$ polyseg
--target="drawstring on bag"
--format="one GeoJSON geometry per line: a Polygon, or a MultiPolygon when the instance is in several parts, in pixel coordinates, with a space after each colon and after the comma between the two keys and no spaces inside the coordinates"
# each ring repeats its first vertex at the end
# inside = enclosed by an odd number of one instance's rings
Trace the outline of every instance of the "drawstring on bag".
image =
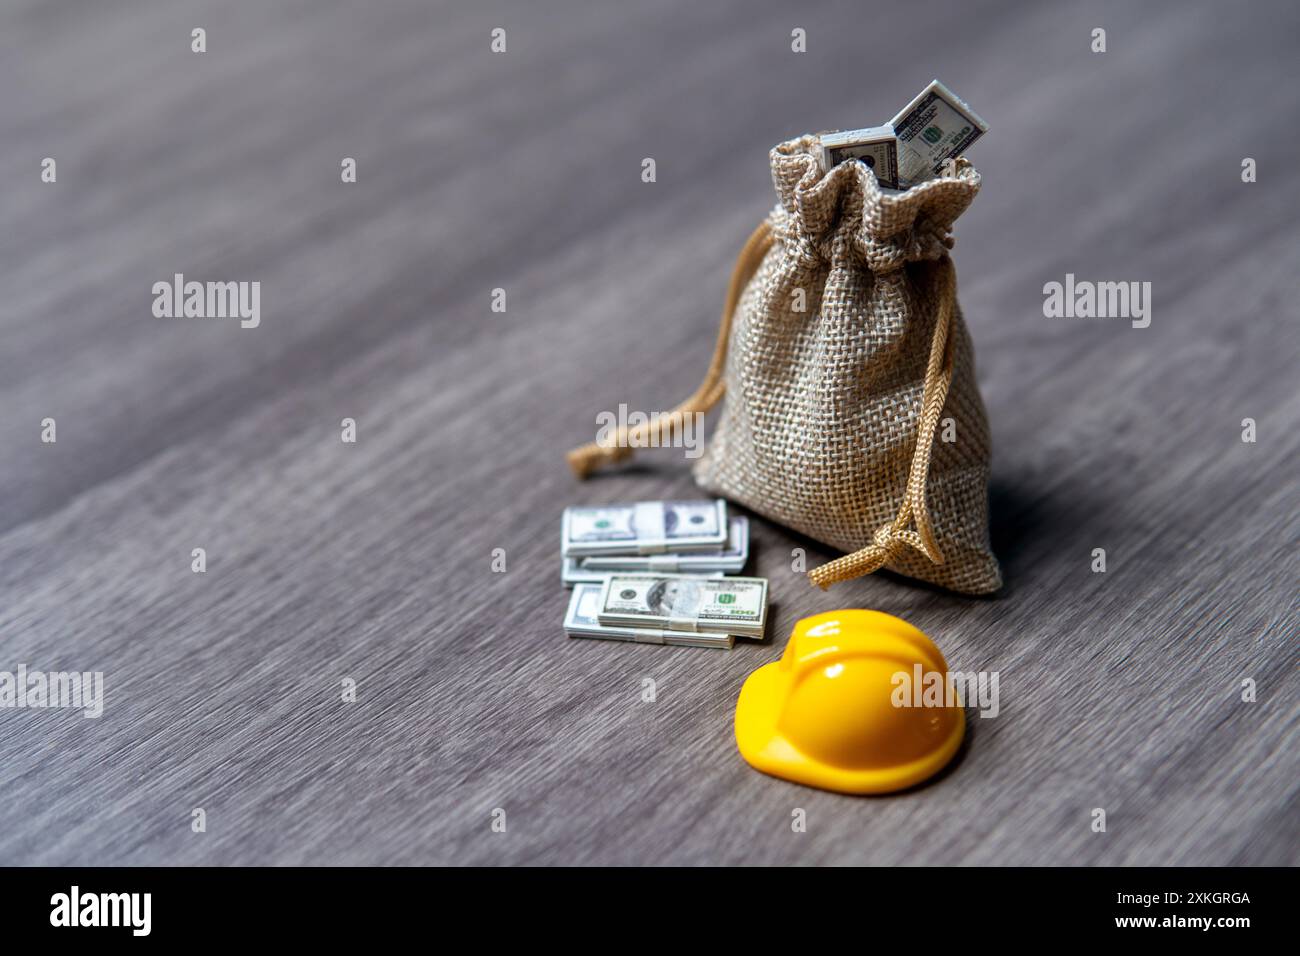
{"type": "Polygon", "coordinates": [[[809,571],[808,576],[813,583],[824,590],[834,583],[872,573],[888,563],[906,546],[922,552],[932,563],[943,564],[945,559],[935,542],[926,501],[926,490],[935,434],[952,380],[953,370],[952,326],[956,299],[955,270],[951,259],[945,255],[938,264],[943,271],[938,314],[923,386],[921,415],[916,443],[903,502],[893,523],[877,530],[870,545],[809,571]],[[914,520],[917,530],[908,530],[907,525],[914,520]]]}
{"type": "Polygon", "coordinates": [[[681,428],[686,416],[710,411],[721,398],[725,389],[723,378],[733,316],[745,288],[755,273],[773,242],[770,226],[765,220],[751,235],[742,249],[733,268],[714,352],[703,382],[696,392],[670,412],[655,415],[648,423],[630,428],[622,427],[605,443],[590,443],[570,451],[566,457],[576,476],[582,480],[599,466],[624,460],[633,456],[633,444],[639,447],[651,447],[664,444],[681,428]]]}
{"type": "MultiPolygon", "coordinates": [[[[937,565],[945,560],[935,540],[926,503],[927,481],[936,431],[953,377],[952,329],[956,297],[955,271],[951,259],[945,255],[937,263],[943,272],[938,313],[923,386],[920,424],[903,502],[893,522],[876,530],[871,544],[807,572],[809,579],[824,591],[832,584],[872,573],[891,561],[905,547],[912,547],[937,565]],[[915,531],[907,528],[914,521],[915,531]]],[[[739,254],[732,273],[713,356],[700,388],[672,411],[654,416],[648,423],[630,428],[622,427],[605,443],[588,443],[569,452],[566,457],[577,478],[584,479],[597,467],[631,458],[635,446],[662,445],[682,426],[685,416],[710,411],[724,395],[725,385],[723,379],[733,317],[741,296],[775,240],[766,221],[753,232],[739,254]]]]}

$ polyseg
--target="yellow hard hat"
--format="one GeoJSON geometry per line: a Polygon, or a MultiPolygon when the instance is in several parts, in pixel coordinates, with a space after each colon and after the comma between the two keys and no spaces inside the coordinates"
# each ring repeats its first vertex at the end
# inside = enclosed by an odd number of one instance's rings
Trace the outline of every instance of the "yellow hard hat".
{"type": "Polygon", "coordinates": [[[957,752],[965,733],[965,715],[960,703],[945,699],[943,706],[896,706],[896,700],[912,701],[910,694],[900,693],[915,676],[937,671],[948,688],[946,661],[936,646],[919,629],[891,615],[869,610],[839,610],[804,618],[797,623],[781,658],[752,672],[743,686],[736,707],[735,730],[738,747],[745,760],[760,771],[819,788],[857,794],[890,792],[912,786],[940,770],[957,752]]]}

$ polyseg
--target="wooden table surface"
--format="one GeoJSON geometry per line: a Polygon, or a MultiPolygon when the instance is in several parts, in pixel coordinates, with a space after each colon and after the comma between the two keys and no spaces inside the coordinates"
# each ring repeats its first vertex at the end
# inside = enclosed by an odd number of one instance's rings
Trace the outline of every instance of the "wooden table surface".
{"type": "Polygon", "coordinates": [[[1300,143],[1295,4],[975,4],[573,3],[263,2],[236,6],[191,0],[66,5],[17,0],[0,13],[0,164],[4,177],[0,321],[0,669],[103,671],[104,714],[0,707],[0,864],[671,863],[1255,864],[1300,862],[1296,584],[1300,202],[1292,168],[1300,143]],[[968,99],[993,129],[970,153],[985,187],[957,226],[954,256],[994,435],[993,538],[1009,583],[997,599],[969,600],[882,575],[819,592],[790,568],[792,547],[821,562],[829,551],[758,518],[750,572],[771,578],[770,639],[726,652],[566,639],[556,543],[565,505],[693,495],[682,452],[663,449],[583,485],[570,478],[562,452],[593,437],[598,410],[667,408],[695,388],[706,367],[726,277],[740,243],[773,202],[766,151],[799,132],[883,122],[936,74],[968,99]],[[911,793],[866,799],[815,791],[753,772],[735,751],[731,712],[746,674],[778,656],[799,617],[852,605],[899,613],[934,637],[954,669],[999,672],[1001,715],[972,721],[969,744],[950,772],[911,793]],[[1066,277],[1152,282],[1152,324],[1043,317],[1043,284],[1066,277]],[[261,323],[154,317],[152,287],[173,277],[261,283],[261,323]],[[1092,28],[1107,29],[1107,53],[1090,52],[1092,28]],[[341,183],[342,158],[356,158],[357,183],[341,183]],[[806,29],[808,53],[791,52],[792,29],[806,29]],[[1258,182],[1242,183],[1242,158],[1257,160],[1258,182]],[[642,158],[656,158],[657,182],[641,182],[642,158]],[[57,182],[41,182],[42,158],[57,160],[57,182]],[[488,49],[496,26],[507,29],[504,55],[488,49]],[[207,52],[191,52],[192,28],[206,29],[207,52]],[[356,419],[356,444],[341,441],[342,419],[356,419]]]}

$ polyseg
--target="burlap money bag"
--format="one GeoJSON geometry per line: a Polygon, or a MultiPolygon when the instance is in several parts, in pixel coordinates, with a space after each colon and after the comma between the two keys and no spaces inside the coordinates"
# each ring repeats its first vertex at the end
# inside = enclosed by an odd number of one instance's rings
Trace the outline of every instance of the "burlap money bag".
{"type": "Polygon", "coordinates": [[[771,150],[771,171],[780,202],[744,246],[734,271],[714,358],[702,387],[677,409],[568,454],[576,474],[631,455],[630,444],[666,443],[687,414],[708,410],[725,395],[725,406],[709,447],[694,469],[700,486],[848,554],[808,572],[820,587],[885,568],[957,591],[981,595],[999,589],[1002,576],[989,544],[988,499],[991,436],[975,380],[971,342],[957,302],[950,229],[980,188],[979,173],[962,160],[952,172],[899,193],[884,194],[866,165],[848,161],[823,174],[816,156],[817,138],[805,135],[771,150]]]}

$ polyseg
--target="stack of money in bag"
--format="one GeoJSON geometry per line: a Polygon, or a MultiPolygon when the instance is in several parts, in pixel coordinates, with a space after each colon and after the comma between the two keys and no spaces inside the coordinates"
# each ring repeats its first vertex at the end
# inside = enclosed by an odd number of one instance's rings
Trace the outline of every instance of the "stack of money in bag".
{"type": "Polygon", "coordinates": [[[728,516],[726,501],[716,500],[654,501],[565,509],[562,526],[562,581],[573,590],[564,625],[569,636],[685,646],[732,648],[736,636],[762,639],[766,623],[768,582],[765,578],[731,576],[743,570],[749,555],[749,524],[744,516],[728,516]]]}
{"type": "Polygon", "coordinates": [[[988,126],[970,107],[936,78],[885,126],[822,133],[819,137],[824,171],[849,160],[860,161],[873,171],[880,186],[893,190],[906,189],[940,175],[981,136],[988,131],[988,126]]]}

